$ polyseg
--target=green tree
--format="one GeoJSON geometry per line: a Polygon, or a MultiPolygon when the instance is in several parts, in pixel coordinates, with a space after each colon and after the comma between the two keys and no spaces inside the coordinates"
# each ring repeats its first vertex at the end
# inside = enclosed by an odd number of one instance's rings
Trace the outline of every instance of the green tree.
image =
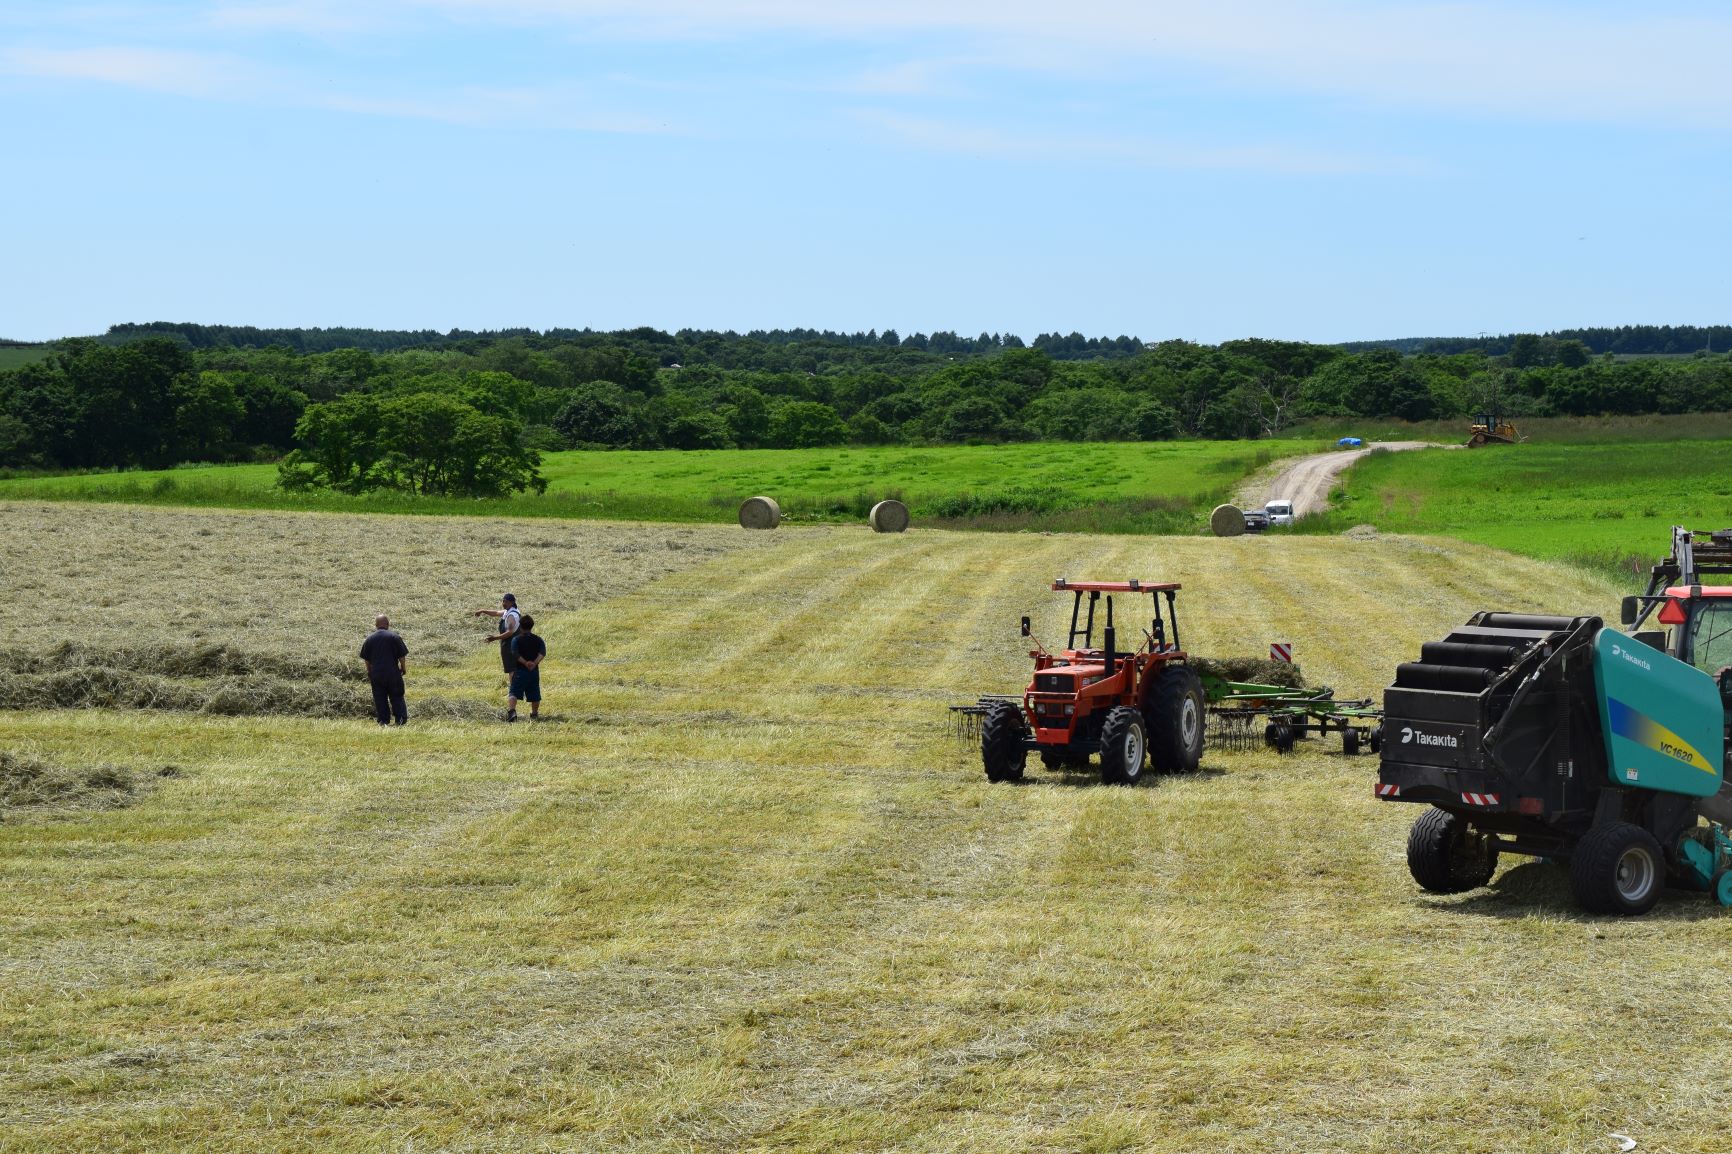
{"type": "Polygon", "coordinates": [[[799,448],[832,446],[846,443],[849,438],[849,428],[830,406],[819,402],[805,401],[792,401],[783,404],[772,413],[768,434],[768,444],[778,448],[799,448]]]}
{"type": "Polygon", "coordinates": [[[207,371],[177,379],[171,388],[175,407],[175,435],[178,457],[185,460],[211,460],[219,446],[235,441],[237,429],[245,419],[246,409],[233,383],[224,374],[207,371]]]}

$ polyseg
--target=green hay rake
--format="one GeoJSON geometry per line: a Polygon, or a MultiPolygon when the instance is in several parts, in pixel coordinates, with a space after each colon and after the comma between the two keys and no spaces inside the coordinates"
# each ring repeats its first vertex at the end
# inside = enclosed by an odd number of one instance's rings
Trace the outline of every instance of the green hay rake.
{"type": "Polygon", "coordinates": [[[1375,752],[1381,745],[1381,710],[1374,707],[1371,699],[1336,700],[1333,689],[1327,686],[1299,688],[1233,681],[1207,676],[1202,678],[1208,715],[1207,739],[1213,748],[1246,753],[1267,744],[1284,753],[1292,749],[1296,741],[1312,734],[1341,733],[1344,754],[1354,755],[1366,744],[1375,752]]]}

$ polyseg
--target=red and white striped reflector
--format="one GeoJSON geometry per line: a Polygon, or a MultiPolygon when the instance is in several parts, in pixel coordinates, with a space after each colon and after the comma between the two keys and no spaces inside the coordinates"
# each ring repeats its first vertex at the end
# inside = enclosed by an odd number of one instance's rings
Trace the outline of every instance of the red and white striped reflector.
{"type": "Polygon", "coordinates": [[[1270,643],[1270,660],[1279,662],[1292,663],[1292,643],[1270,643]]]}
{"type": "Polygon", "coordinates": [[[1477,806],[1497,806],[1500,802],[1499,796],[1494,794],[1468,793],[1463,792],[1460,797],[1465,804],[1477,806]]]}
{"type": "Polygon", "coordinates": [[[1401,791],[1399,785],[1379,783],[1376,787],[1376,796],[1383,798],[1399,797],[1401,791]]]}

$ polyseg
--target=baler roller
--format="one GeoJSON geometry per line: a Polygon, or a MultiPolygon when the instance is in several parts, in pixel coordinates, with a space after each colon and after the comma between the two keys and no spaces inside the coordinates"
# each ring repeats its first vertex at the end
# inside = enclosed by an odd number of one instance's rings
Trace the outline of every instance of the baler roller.
{"type": "Polygon", "coordinates": [[[1394,688],[1431,690],[1478,694],[1499,677],[1499,671],[1476,666],[1441,665],[1418,662],[1407,662],[1397,666],[1394,688]]]}
{"type": "Polygon", "coordinates": [[[1427,665],[1472,667],[1499,670],[1507,668],[1521,656],[1523,649],[1513,646],[1443,641],[1422,643],[1421,662],[1427,665]]]}

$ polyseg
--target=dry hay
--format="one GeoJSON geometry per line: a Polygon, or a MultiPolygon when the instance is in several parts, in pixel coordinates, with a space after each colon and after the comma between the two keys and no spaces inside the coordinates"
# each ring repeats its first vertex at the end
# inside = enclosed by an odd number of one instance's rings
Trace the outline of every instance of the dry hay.
{"type": "Polygon", "coordinates": [[[1252,656],[1224,657],[1211,658],[1190,656],[1187,663],[1201,676],[1218,678],[1226,681],[1278,686],[1288,688],[1303,688],[1306,683],[1299,665],[1252,656]]]}
{"type": "Polygon", "coordinates": [[[741,504],[738,514],[738,521],[742,528],[757,530],[772,530],[779,526],[781,513],[778,502],[773,498],[765,496],[753,496],[741,504]]]}
{"type": "MultiPolygon", "coordinates": [[[[661,527],[580,522],[266,513],[0,503],[0,570],[10,575],[10,596],[0,602],[0,708],[117,708],[328,717],[371,716],[371,702],[356,653],[376,614],[385,612],[409,644],[411,671],[458,665],[474,658],[494,624],[471,610],[498,605],[501,591],[513,591],[525,609],[547,620],[734,551],[781,548],[779,537],[744,536],[715,526],[661,527]]],[[[480,706],[411,699],[412,716],[468,716],[480,706]]]]}
{"type": "Polygon", "coordinates": [[[0,750],[0,821],[9,809],[32,807],[49,808],[114,808],[132,803],[141,787],[141,779],[131,770],[121,766],[104,764],[82,769],[71,769],[34,756],[0,750]]]}
{"type": "Polygon", "coordinates": [[[1216,537],[1232,537],[1244,535],[1246,531],[1245,517],[1242,510],[1232,504],[1223,504],[1214,508],[1209,521],[1211,530],[1216,537]]]}
{"type": "Polygon", "coordinates": [[[910,522],[909,508],[903,502],[891,499],[876,503],[869,512],[869,524],[876,533],[900,533],[906,530],[910,522]]]}

